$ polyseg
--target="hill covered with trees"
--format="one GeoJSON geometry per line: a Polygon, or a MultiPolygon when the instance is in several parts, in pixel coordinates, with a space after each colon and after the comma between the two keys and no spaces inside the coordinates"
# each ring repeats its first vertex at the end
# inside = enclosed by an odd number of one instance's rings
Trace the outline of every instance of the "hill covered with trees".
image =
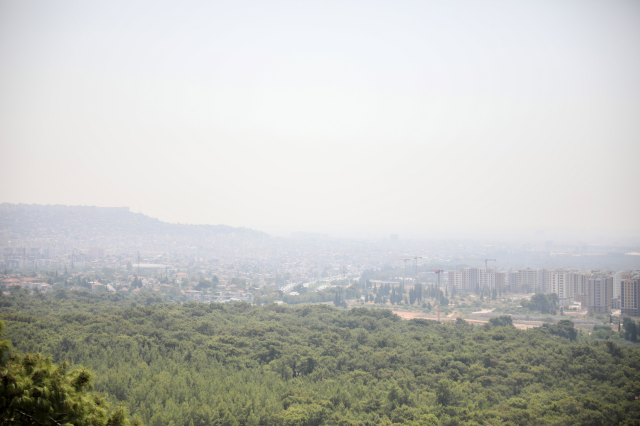
{"type": "Polygon", "coordinates": [[[445,325],[422,319],[404,321],[387,309],[337,309],[326,305],[285,307],[276,305],[258,307],[247,304],[160,304],[133,307],[129,301],[106,295],[98,297],[89,293],[69,292],[56,296],[28,296],[18,293],[0,298],[0,317],[6,323],[6,332],[15,348],[21,352],[51,354],[55,362],[69,361],[72,365],[88,367],[95,375],[95,389],[113,406],[121,405],[148,425],[457,425],[502,424],[518,425],[577,424],[584,425],[637,424],[640,410],[640,350],[618,346],[610,341],[582,341],[570,321],[529,330],[514,329],[508,316],[496,318],[484,326],[472,326],[463,320],[445,325]]]}
{"type": "Polygon", "coordinates": [[[152,236],[169,236],[173,238],[207,239],[215,236],[232,234],[241,236],[265,238],[265,233],[244,228],[235,228],[224,225],[196,225],[167,223],[140,213],[131,212],[128,208],[110,208],[90,206],[34,205],[1,203],[0,208],[0,231],[5,231],[23,238],[42,238],[61,237],[82,239],[107,238],[130,238],[152,236]]]}

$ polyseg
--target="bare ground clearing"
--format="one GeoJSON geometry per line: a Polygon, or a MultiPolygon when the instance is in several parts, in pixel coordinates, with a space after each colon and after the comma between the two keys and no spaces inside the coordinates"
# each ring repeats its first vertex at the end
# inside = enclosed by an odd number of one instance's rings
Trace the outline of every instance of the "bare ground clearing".
{"type": "MultiPolygon", "coordinates": [[[[432,314],[427,314],[416,312],[393,310],[392,312],[396,314],[405,320],[408,320],[417,318],[421,318],[433,320],[437,320],[437,316],[432,314]]],[[[526,329],[536,327],[540,327],[543,323],[540,321],[523,321],[513,320],[514,326],[519,329],[526,329]]],[[[480,325],[488,322],[488,320],[482,319],[465,319],[467,322],[480,325]]],[[[441,321],[447,321],[452,322],[457,319],[451,314],[446,317],[441,317],[441,321]]]]}

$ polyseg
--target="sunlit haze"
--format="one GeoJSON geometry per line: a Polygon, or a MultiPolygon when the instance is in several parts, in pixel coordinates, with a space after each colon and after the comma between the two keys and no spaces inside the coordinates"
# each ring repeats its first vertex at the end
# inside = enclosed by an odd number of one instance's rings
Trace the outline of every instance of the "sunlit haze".
{"type": "Polygon", "coordinates": [[[168,222],[238,225],[280,235],[301,231],[351,235],[413,235],[443,232],[497,230],[501,232],[570,229],[580,232],[638,234],[640,202],[640,3],[636,1],[330,2],[142,2],[0,1],[0,202],[111,206],[124,206],[168,222]]]}

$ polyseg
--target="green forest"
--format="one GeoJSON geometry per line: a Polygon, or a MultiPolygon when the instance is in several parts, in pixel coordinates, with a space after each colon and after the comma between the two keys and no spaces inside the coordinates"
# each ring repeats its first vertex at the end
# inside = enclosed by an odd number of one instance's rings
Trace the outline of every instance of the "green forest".
{"type": "MultiPolygon", "coordinates": [[[[515,329],[509,316],[495,317],[484,325],[474,326],[461,319],[442,324],[426,319],[402,320],[388,309],[338,308],[327,305],[271,305],[186,303],[140,305],[116,295],[98,295],[82,291],[58,291],[44,296],[15,291],[0,298],[0,318],[5,324],[4,334],[13,347],[12,359],[19,360],[25,354],[59,364],[68,362],[69,387],[92,375],[93,392],[80,396],[105,409],[96,411],[108,423],[80,422],[74,424],[119,424],[117,418],[128,412],[130,418],[147,425],[392,425],[639,425],[640,413],[640,350],[621,346],[610,340],[582,340],[570,320],[528,330],[515,329]]],[[[8,377],[6,358],[1,375],[8,377]]],[[[7,381],[3,380],[3,396],[7,394],[7,381]]]]}

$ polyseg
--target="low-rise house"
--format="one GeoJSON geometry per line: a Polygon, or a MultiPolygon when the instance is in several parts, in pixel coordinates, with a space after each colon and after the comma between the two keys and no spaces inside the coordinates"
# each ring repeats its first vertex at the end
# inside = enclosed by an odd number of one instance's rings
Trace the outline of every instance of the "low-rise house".
{"type": "Polygon", "coordinates": [[[101,291],[105,290],[105,288],[104,284],[97,282],[93,282],[92,284],[91,282],[91,287],[92,291],[101,291]]]}

